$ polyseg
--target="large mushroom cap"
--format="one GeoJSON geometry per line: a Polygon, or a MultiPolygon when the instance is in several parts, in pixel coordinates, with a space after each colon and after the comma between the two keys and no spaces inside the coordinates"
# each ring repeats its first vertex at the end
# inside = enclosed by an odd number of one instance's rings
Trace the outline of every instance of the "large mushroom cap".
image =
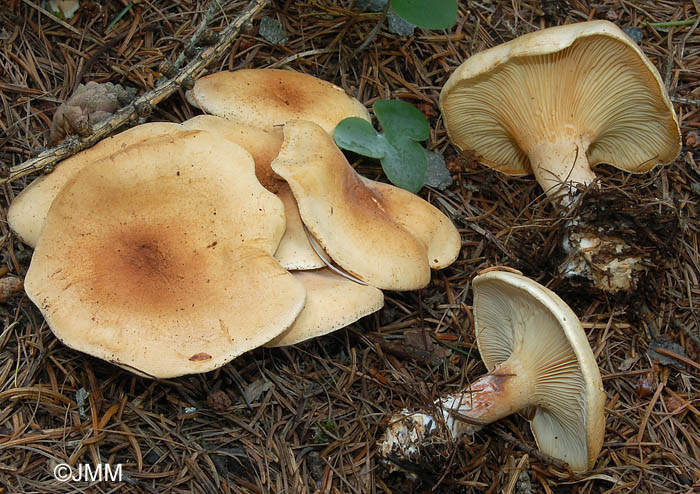
{"type": "MultiPolygon", "coordinates": [[[[657,165],[672,161],[680,150],[680,133],[673,109],[657,71],[633,41],[611,22],[593,21],[546,29],[528,34],[470,57],[452,75],[441,91],[440,105],[451,140],[460,148],[474,151],[483,163],[509,174],[527,174],[533,172],[529,157],[541,143],[567,139],[578,140],[587,151],[589,164],[607,163],[630,172],[643,173],[657,165]]],[[[564,174],[553,178],[564,180],[569,178],[564,174]]]]}
{"type": "Polygon", "coordinates": [[[263,344],[290,326],[304,305],[304,288],[272,258],[285,226],[282,202],[260,185],[255,176],[252,157],[239,146],[207,132],[185,131],[132,147],[81,170],[53,201],[24,284],[28,295],[38,305],[56,336],[69,346],[152,377],[169,377],[215,369],[246,351],[263,344]]]}
{"type": "Polygon", "coordinates": [[[52,173],[38,177],[15,198],[8,211],[8,222],[10,226],[25,243],[31,247],[36,247],[43,222],[54,199],[66,183],[79,171],[89,164],[119,152],[134,144],[146,141],[152,138],[184,130],[180,124],[160,122],[140,125],[103,140],[94,146],[60,162],[52,173]]]}
{"type": "Polygon", "coordinates": [[[576,315],[556,294],[524,276],[504,271],[492,271],[474,278],[474,313],[478,348],[489,372],[515,354],[534,382],[534,395],[530,398],[537,408],[530,424],[539,448],[550,455],[565,460],[573,470],[585,470],[592,467],[602,446],[605,425],[604,410],[605,396],[599,371],[585,333],[576,315]]]}
{"type": "Polygon", "coordinates": [[[281,129],[275,128],[268,131],[224,119],[214,115],[200,115],[185,121],[182,125],[187,128],[210,131],[219,134],[223,137],[241,146],[252,155],[255,162],[255,170],[257,178],[264,187],[275,194],[284,182],[272,169],[270,165],[278,153],[283,141],[283,134],[281,129]]]}
{"type": "Polygon", "coordinates": [[[197,80],[193,89],[187,92],[187,98],[190,103],[208,113],[220,116],[237,122],[267,130],[295,119],[312,121],[320,125],[327,132],[332,133],[339,122],[348,117],[358,117],[370,121],[370,117],[366,108],[358,101],[345,93],[343,89],[330,83],[306,74],[286,70],[270,69],[242,69],[234,71],[222,71],[204,77],[197,80]]]}
{"type": "Polygon", "coordinates": [[[425,286],[430,281],[430,269],[425,245],[394,220],[384,209],[375,193],[365,185],[361,178],[349,164],[328,133],[315,123],[304,121],[290,121],[284,127],[285,141],[279,154],[272,164],[272,169],[287,181],[298,203],[303,222],[332,259],[348,272],[371,285],[382,289],[411,290],[425,286]]]}
{"type": "Polygon", "coordinates": [[[268,346],[287,346],[327,334],[347,326],[365,316],[377,311],[383,307],[384,299],[382,291],[369,285],[361,285],[333,272],[327,268],[314,271],[296,271],[291,273],[304,287],[306,291],[306,303],[303,309],[291,327],[265,345],[268,346]]]}

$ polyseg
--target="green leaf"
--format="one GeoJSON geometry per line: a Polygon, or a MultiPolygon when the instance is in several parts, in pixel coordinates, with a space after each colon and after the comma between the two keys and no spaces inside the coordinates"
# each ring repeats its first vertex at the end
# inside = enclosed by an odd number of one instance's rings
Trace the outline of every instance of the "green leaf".
{"type": "Polygon", "coordinates": [[[456,24],[457,16],[457,0],[391,0],[391,7],[398,15],[407,21],[424,28],[431,29],[447,29],[456,24]]]}
{"type": "Polygon", "coordinates": [[[377,159],[383,158],[387,152],[387,148],[391,147],[382,136],[379,135],[369,122],[363,119],[355,117],[351,117],[343,120],[337,125],[334,131],[334,138],[338,147],[369,157],[377,159]]]}
{"type": "Polygon", "coordinates": [[[380,160],[385,174],[394,185],[415,193],[424,185],[428,163],[424,149],[419,142],[429,137],[429,125],[424,115],[416,108],[408,103],[392,100],[379,100],[374,105],[374,112],[381,125],[383,133],[378,133],[369,122],[358,118],[347,118],[340,122],[334,130],[334,140],[339,147],[359,154],[380,160]]]}
{"type": "Polygon", "coordinates": [[[427,159],[422,146],[418,143],[409,139],[405,139],[400,145],[392,148],[392,152],[388,153],[381,161],[382,167],[388,179],[395,185],[411,192],[416,193],[421,189],[424,184],[427,166],[427,159]]]}
{"type": "Polygon", "coordinates": [[[429,125],[424,115],[414,106],[408,103],[397,100],[378,100],[373,106],[374,112],[387,138],[390,142],[406,138],[410,138],[414,140],[421,141],[426,140],[429,136],[429,125]]]}

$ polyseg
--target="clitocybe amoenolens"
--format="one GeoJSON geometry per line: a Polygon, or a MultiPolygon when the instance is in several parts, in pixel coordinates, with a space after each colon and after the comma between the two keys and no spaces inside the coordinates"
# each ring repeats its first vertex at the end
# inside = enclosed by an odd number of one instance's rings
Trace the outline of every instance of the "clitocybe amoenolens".
{"type": "Polygon", "coordinates": [[[507,174],[522,175],[533,173],[548,195],[557,196],[571,192],[564,184],[590,184],[596,177],[590,167],[604,162],[633,173],[641,173],[674,159],[680,148],[680,133],[676,117],[659,74],[635,43],[613,24],[606,21],[593,21],[546,29],[528,34],[470,57],[452,75],[440,93],[440,106],[450,138],[460,148],[474,151],[481,162],[507,174]]]}
{"type": "Polygon", "coordinates": [[[194,88],[186,93],[189,102],[207,113],[219,116],[231,121],[263,129],[270,130],[291,120],[308,120],[316,123],[331,134],[338,123],[345,118],[356,117],[370,121],[369,112],[359,101],[349,95],[340,87],[307,74],[288,70],[270,69],[241,69],[233,71],[222,71],[208,75],[197,80],[194,88]]]}
{"type": "Polygon", "coordinates": [[[164,378],[210,371],[281,334],[292,325],[305,303],[305,288],[272,257],[286,228],[283,203],[258,183],[252,156],[238,145],[205,131],[184,130],[134,145],[80,170],[61,190],[52,203],[42,229],[25,282],[26,294],[39,308],[56,336],[68,346],[150,377],[164,378]]]}
{"type": "Polygon", "coordinates": [[[604,407],[605,396],[598,367],[586,336],[576,315],[556,294],[526,277],[506,271],[491,271],[474,278],[474,317],[477,345],[488,372],[462,391],[438,400],[430,412],[410,412],[405,410],[393,416],[379,444],[379,451],[385,457],[392,455],[404,460],[417,459],[423,445],[428,444],[443,433],[449,440],[478,429],[475,423],[487,424],[519,411],[529,411],[531,428],[540,450],[567,463],[573,471],[591,469],[602,447],[605,426],[604,407]]]}
{"type": "MultiPolygon", "coordinates": [[[[680,132],[674,111],[658,72],[633,41],[611,22],[593,21],[550,28],[528,34],[470,57],[452,75],[440,93],[440,105],[449,137],[460,149],[473,151],[481,162],[506,174],[519,175],[533,174],[546,193],[559,207],[571,204],[577,186],[590,184],[597,178],[591,167],[603,162],[634,174],[646,172],[658,165],[671,162],[680,151],[680,132]]],[[[632,288],[636,282],[636,272],[641,270],[639,257],[627,257],[618,239],[589,234],[578,240],[571,239],[566,246],[574,255],[563,269],[567,276],[581,275],[593,279],[598,288],[611,292],[632,288]],[[593,251],[608,252],[613,261],[598,265],[590,260],[595,256],[593,251]]]]}
{"type": "Polygon", "coordinates": [[[319,125],[309,121],[290,121],[284,127],[284,143],[277,158],[272,162],[272,169],[287,181],[298,203],[299,211],[304,224],[330,257],[342,268],[357,278],[377,288],[391,290],[412,290],[422,288],[430,282],[430,268],[440,269],[449,265],[457,258],[461,245],[460,235],[449,219],[436,208],[415,195],[386,184],[379,184],[358,175],[328,133],[319,125]]]}

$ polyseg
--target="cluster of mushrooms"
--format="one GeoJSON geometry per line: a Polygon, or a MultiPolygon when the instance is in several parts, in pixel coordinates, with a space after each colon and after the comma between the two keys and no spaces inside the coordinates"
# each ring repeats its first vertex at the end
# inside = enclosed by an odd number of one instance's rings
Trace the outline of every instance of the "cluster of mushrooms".
{"type": "MultiPolygon", "coordinates": [[[[672,161],[680,151],[680,128],[658,72],[632,40],[609,21],[593,21],[540,30],[474,55],[457,68],[440,92],[440,107],[447,132],[455,146],[473,152],[479,161],[508,175],[532,174],[562,213],[577,203],[580,188],[594,184],[596,177],[591,167],[602,162],[633,173],[642,173],[672,161]]],[[[382,455],[407,460],[419,458],[421,445],[439,435],[455,438],[517,411],[527,417],[540,450],[566,462],[574,472],[592,468],[601,449],[605,429],[604,406],[605,396],[596,360],[577,317],[556,294],[517,274],[495,271],[474,278],[474,327],[480,354],[489,372],[464,390],[436,401],[429,412],[400,411],[392,419],[378,446],[382,455]]],[[[569,255],[561,269],[566,276],[589,278],[601,291],[614,292],[635,287],[645,261],[620,238],[607,237],[594,230],[580,227],[577,217],[566,222],[576,232],[566,237],[564,247],[569,255]]]]}
{"type": "Polygon", "coordinates": [[[416,290],[429,284],[431,268],[440,269],[456,260],[461,244],[459,233],[449,219],[436,208],[412,193],[358,176],[329,134],[341,119],[352,116],[370,119],[367,109],[336,86],[307,75],[282,70],[241,70],[212,74],[197,81],[187,98],[207,113],[182,123],[149,123],[136,126],[62,162],[53,173],[38,178],[15,199],[8,213],[8,222],[21,239],[35,249],[24,287],[57,337],[67,345],[149,377],[162,378],[209,371],[256,347],[289,345],[339,329],[383,307],[383,290],[416,290]]]}
{"type": "MultiPolygon", "coordinates": [[[[592,185],[597,180],[591,166],[604,162],[629,172],[642,173],[674,160],[680,150],[680,132],[677,119],[658,72],[633,41],[611,22],[595,21],[541,30],[471,56],[451,76],[440,93],[440,107],[449,137],[459,148],[473,152],[481,162],[509,175],[533,174],[546,193],[563,213],[577,202],[580,188],[592,185]]],[[[405,460],[418,458],[425,439],[441,434],[454,438],[517,411],[527,416],[540,450],[567,462],[575,472],[592,468],[601,449],[605,429],[604,406],[605,395],[594,355],[576,316],[556,294],[517,274],[493,271],[474,278],[474,324],[480,354],[489,372],[463,391],[437,400],[428,412],[399,411],[393,418],[379,445],[381,454],[405,460]]],[[[633,288],[644,268],[644,260],[620,238],[607,237],[592,229],[572,228],[576,233],[566,236],[564,248],[570,254],[561,269],[566,276],[588,278],[601,290],[611,292],[633,288]]],[[[576,218],[568,220],[567,228],[581,226],[576,218]]]]}
{"type": "MultiPolygon", "coordinates": [[[[461,237],[449,219],[434,207],[409,192],[359,176],[334,143],[332,131],[344,117],[370,118],[365,107],[335,86],[306,75],[281,70],[242,70],[212,74],[198,80],[187,99],[206,113],[184,123],[146,123],[112,137],[62,163],[53,173],[39,178],[15,199],[7,216],[13,230],[35,250],[24,287],[57,337],[69,346],[150,377],[168,377],[213,370],[252,348],[293,344],[340,328],[383,307],[382,290],[415,290],[430,283],[430,270],[448,267],[459,255],[461,237]]],[[[611,22],[597,21],[541,30],[472,56],[454,72],[440,94],[440,106],[450,138],[460,148],[473,151],[482,162],[508,174],[532,174],[562,209],[576,200],[577,187],[595,182],[590,166],[603,162],[634,172],[644,172],[677,156],[680,144],[679,126],[657,72],[633,42],[611,22]]],[[[436,401],[429,412],[401,411],[391,418],[378,446],[382,456],[409,460],[419,455],[422,442],[441,431],[454,437],[519,411],[528,418],[540,449],[581,471],[592,467],[601,449],[605,423],[602,381],[591,347],[576,315],[556,294],[520,274],[501,269],[484,272],[474,279],[474,322],[479,351],[489,372],[463,391],[436,401]]],[[[596,251],[620,243],[591,233],[566,239],[573,254],[567,269],[602,271],[601,280],[629,279],[640,259],[623,257],[596,264],[596,251]]]]}

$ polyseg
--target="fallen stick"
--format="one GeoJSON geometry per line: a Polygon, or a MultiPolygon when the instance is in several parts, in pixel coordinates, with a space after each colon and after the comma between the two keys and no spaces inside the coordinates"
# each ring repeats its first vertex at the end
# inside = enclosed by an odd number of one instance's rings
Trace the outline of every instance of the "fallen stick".
{"type": "MultiPolygon", "coordinates": [[[[59,145],[41,152],[39,155],[11,168],[8,176],[0,178],[0,184],[8,183],[51,166],[79,152],[92,146],[118,128],[139,116],[144,117],[150,115],[153,107],[168,97],[180,88],[187,89],[191,88],[197,75],[226,50],[239,33],[243,25],[249,22],[270,0],[252,0],[246,7],[220,34],[215,44],[199,53],[175,75],[167,79],[155,88],[141,95],[109,117],[95,124],[90,134],[84,137],[72,136],[59,145]]],[[[212,2],[209,7],[201,24],[185,46],[192,46],[198,41],[207,25],[216,14],[218,6],[218,2],[212,2]]],[[[178,63],[183,59],[179,56],[178,63]]]]}

